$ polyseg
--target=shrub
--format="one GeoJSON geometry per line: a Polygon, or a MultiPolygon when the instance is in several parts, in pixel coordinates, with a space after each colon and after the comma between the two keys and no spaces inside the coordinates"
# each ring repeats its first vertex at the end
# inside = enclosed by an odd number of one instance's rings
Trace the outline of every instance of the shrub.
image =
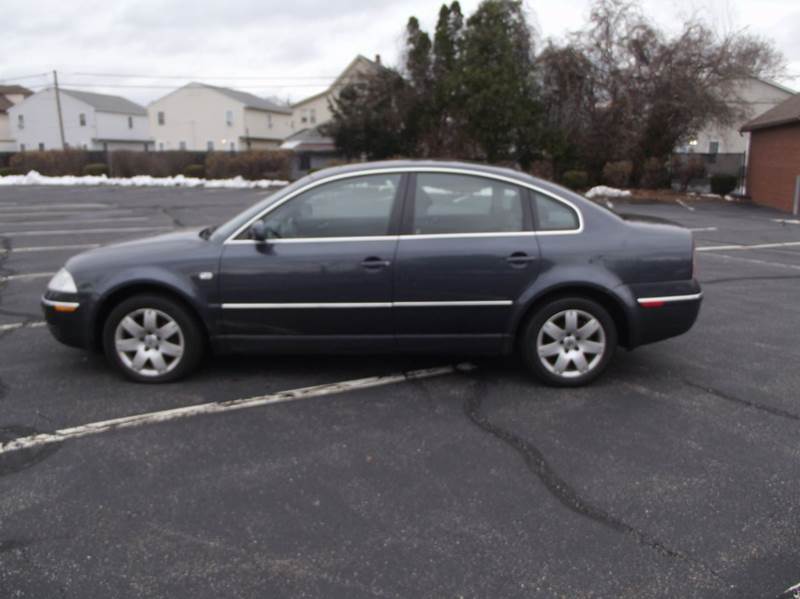
{"type": "Polygon", "coordinates": [[[665,160],[654,157],[646,159],[643,165],[640,182],[641,186],[647,189],[653,189],[668,188],[670,181],[669,172],[667,168],[665,160]]]}
{"type": "Polygon", "coordinates": [[[530,172],[533,176],[543,179],[554,181],[554,167],[551,160],[536,160],[531,163],[530,172]]]}
{"type": "Polygon", "coordinates": [[[156,177],[163,177],[174,176],[183,173],[188,166],[204,161],[205,152],[192,152],[179,150],[175,151],[147,152],[124,150],[112,151],[111,158],[111,171],[114,176],[121,177],[129,177],[139,175],[148,175],[156,177]]]}
{"type": "Polygon", "coordinates": [[[249,180],[266,179],[274,179],[289,180],[291,172],[291,162],[293,154],[287,151],[279,150],[263,150],[259,151],[248,151],[236,153],[220,152],[211,152],[206,156],[205,165],[206,176],[211,179],[228,178],[239,176],[249,180]]]}
{"type": "Polygon", "coordinates": [[[738,186],[738,177],[731,175],[718,174],[712,176],[710,179],[711,192],[719,195],[724,196],[732,192],[738,186]]]}
{"type": "Polygon", "coordinates": [[[108,174],[108,168],[106,164],[102,163],[90,163],[83,167],[82,174],[85,175],[96,176],[108,174]]]}
{"type": "Polygon", "coordinates": [[[705,165],[702,158],[697,156],[685,155],[677,155],[673,156],[672,167],[673,178],[677,179],[680,185],[680,189],[685,192],[692,180],[700,179],[704,177],[706,172],[705,165]]]}
{"type": "Polygon", "coordinates": [[[20,174],[17,170],[12,167],[0,167],[0,177],[13,175],[20,174]]]}
{"type": "Polygon", "coordinates": [[[563,185],[573,190],[580,190],[588,188],[588,172],[581,170],[568,170],[563,173],[561,180],[563,185]]]}
{"type": "Polygon", "coordinates": [[[626,161],[609,162],[604,165],[602,173],[603,182],[611,187],[620,188],[624,188],[628,186],[633,169],[633,165],[631,161],[626,161]]]}
{"type": "Polygon", "coordinates": [[[69,149],[65,150],[51,150],[22,152],[12,155],[9,161],[9,166],[19,172],[26,173],[32,170],[37,171],[41,174],[49,176],[58,176],[71,175],[78,176],[82,174],[84,168],[89,162],[88,154],[85,150],[69,149]]]}
{"type": "Polygon", "coordinates": [[[183,175],[187,177],[200,178],[205,178],[205,166],[201,164],[190,164],[183,169],[183,175]]]}

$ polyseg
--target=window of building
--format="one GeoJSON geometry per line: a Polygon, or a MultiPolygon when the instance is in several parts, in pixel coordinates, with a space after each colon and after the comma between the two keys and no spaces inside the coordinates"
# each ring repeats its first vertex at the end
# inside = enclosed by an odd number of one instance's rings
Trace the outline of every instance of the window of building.
{"type": "Polygon", "coordinates": [[[233,111],[231,110],[226,110],[225,115],[225,121],[227,126],[233,126],[233,111]]]}
{"type": "Polygon", "coordinates": [[[20,146],[20,150],[21,152],[25,152],[26,151],[26,147],[24,143],[21,143],[20,146]]]}
{"type": "Polygon", "coordinates": [[[133,118],[132,116],[128,116],[128,127],[129,129],[133,129],[134,121],[133,123],[133,118]]]}
{"type": "Polygon", "coordinates": [[[272,115],[271,113],[267,113],[267,127],[271,130],[273,126],[272,115]]]}
{"type": "Polygon", "coordinates": [[[184,141],[180,141],[179,144],[179,149],[182,150],[186,150],[186,142],[184,141]]]}
{"type": "Polygon", "coordinates": [[[44,151],[45,147],[45,144],[42,142],[41,141],[38,145],[38,149],[41,151],[44,151]]]}
{"type": "Polygon", "coordinates": [[[307,109],[303,109],[301,115],[301,122],[304,123],[308,123],[309,117],[309,110],[307,109]]]}
{"type": "Polygon", "coordinates": [[[25,128],[24,115],[20,114],[18,116],[18,127],[19,129],[23,129],[25,128]]]}
{"type": "Polygon", "coordinates": [[[275,238],[304,238],[382,236],[388,234],[391,213],[398,191],[401,174],[386,174],[355,177],[322,185],[300,195],[277,208],[265,217],[264,222],[269,236],[275,238]]]}
{"type": "Polygon", "coordinates": [[[537,230],[544,231],[567,230],[574,230],[579,228],[579,219],[577,213],[568,205],[553,198],[537,192],[533,192],[535,209],[537,230]]]}
{"type": "Polygon", "coordinates": [[[417,178],[414,207],[413,234],[445,234],[524,231],[524,221],[521,189],[495,180],[476,176],[432,173],[419,173],[417,178]]]}
{"type": "Polygon", "coordinates": [[[709,150],[708,150],[710,154],[717,154],[719,151],[719,142],[717,141],[710,141],[709,144],[709,150]]]}
{"type": "Polygon", "coordinates": [[[315,124],[316,122],[316,113],[315,108],[311,108],[309,113],[310,115],[309,120],[310,118],[310,123],[315,124]]]}
{"type": "Polygon", "coordinates": [[[158,146],[160,151],[164,151],[164,142],[158,142],[158,146]]]}
{"type": "Polygon", "coordinates": [[[236,150],[236,146],[235,142],[231,141],[229,144],[229,148],[230,152],[235,152],[236,150]]]}
{"type": "Polygon", "coordinates": [[[79,123],[80,127],[85,127],[86,125],[86,116],[84,113],[80,113],[79,116],[79,123]]]}
{"type": "Polygon", "coordinates": [[[164,125],[165,123],[165,114],[162,110],[157,113],[157,121],[158,125],[164,125]]]}
{"type": "Polygon", "coordinates": [[[210,140],[207,143],[207,150],[209,151],[213,151],[214,149],[214,142],[210,140]]]}

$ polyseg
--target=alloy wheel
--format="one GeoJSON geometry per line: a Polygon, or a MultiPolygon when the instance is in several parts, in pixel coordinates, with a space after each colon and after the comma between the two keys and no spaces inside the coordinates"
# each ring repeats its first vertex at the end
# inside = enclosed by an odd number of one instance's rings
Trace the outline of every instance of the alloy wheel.
{"type": "Polygon", "coordinates": [[[148,377],[163,376],[176,368],[184,355],[185,345],[184,335],[178,322],[168,314],[160,310],[152,308],[140,308],[129,313],[120,320],[115,330],[114,341],[117,354],[123,364],[137,374],[148,377]]]}
{"type": "Polygon", "coordinates": [[[595,316],[583,310],[569,309],[558,312],[546,320],[538,332],[536,349],[540,362],[550,372],[562,378],[576,378],[589,373],[600,364],[606,351],[606,333],[601,323],[595,316]]]}

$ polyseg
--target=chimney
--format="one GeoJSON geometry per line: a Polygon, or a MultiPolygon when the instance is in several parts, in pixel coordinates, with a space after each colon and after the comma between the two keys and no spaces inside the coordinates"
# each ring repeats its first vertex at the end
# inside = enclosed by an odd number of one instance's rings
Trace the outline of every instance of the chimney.
{"type": "Polygon", "coordinates": [[[381,58],[380,54],[377,54],[376,53],[374,62],[378,65],[381,65],[381,58]]]}

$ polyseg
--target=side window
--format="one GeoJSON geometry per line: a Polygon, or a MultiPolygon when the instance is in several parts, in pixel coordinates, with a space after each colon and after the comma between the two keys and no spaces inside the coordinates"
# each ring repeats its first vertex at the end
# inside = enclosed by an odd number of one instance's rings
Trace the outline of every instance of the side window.
{"type": "Polygon", "coordinates": [[[579,221],[578,216],[574,210],[566,204],[541,193],[533,192],[534,199],[537,230],[544,231],[575,230],[579,228],[579,221]]]}
{"type": "Polygon", "coordinates": [[[290,200],[265,216],[264,221],[269,237],[278,239],[354,237],[388,235],[392,210],[401,180],[401,174],[387,174],[356,177],[321,185],[290,200]]]}
{"type": "Polygon", "coordinates": [[[515,232],[525,230],[522,199],[523,191],[518,187],[490,179],[477,176],[430,173],[419,173],[417,177],[414,204],[414,214],[412,230],[414,234],[447,234],[470,233],[515,232]]]}

